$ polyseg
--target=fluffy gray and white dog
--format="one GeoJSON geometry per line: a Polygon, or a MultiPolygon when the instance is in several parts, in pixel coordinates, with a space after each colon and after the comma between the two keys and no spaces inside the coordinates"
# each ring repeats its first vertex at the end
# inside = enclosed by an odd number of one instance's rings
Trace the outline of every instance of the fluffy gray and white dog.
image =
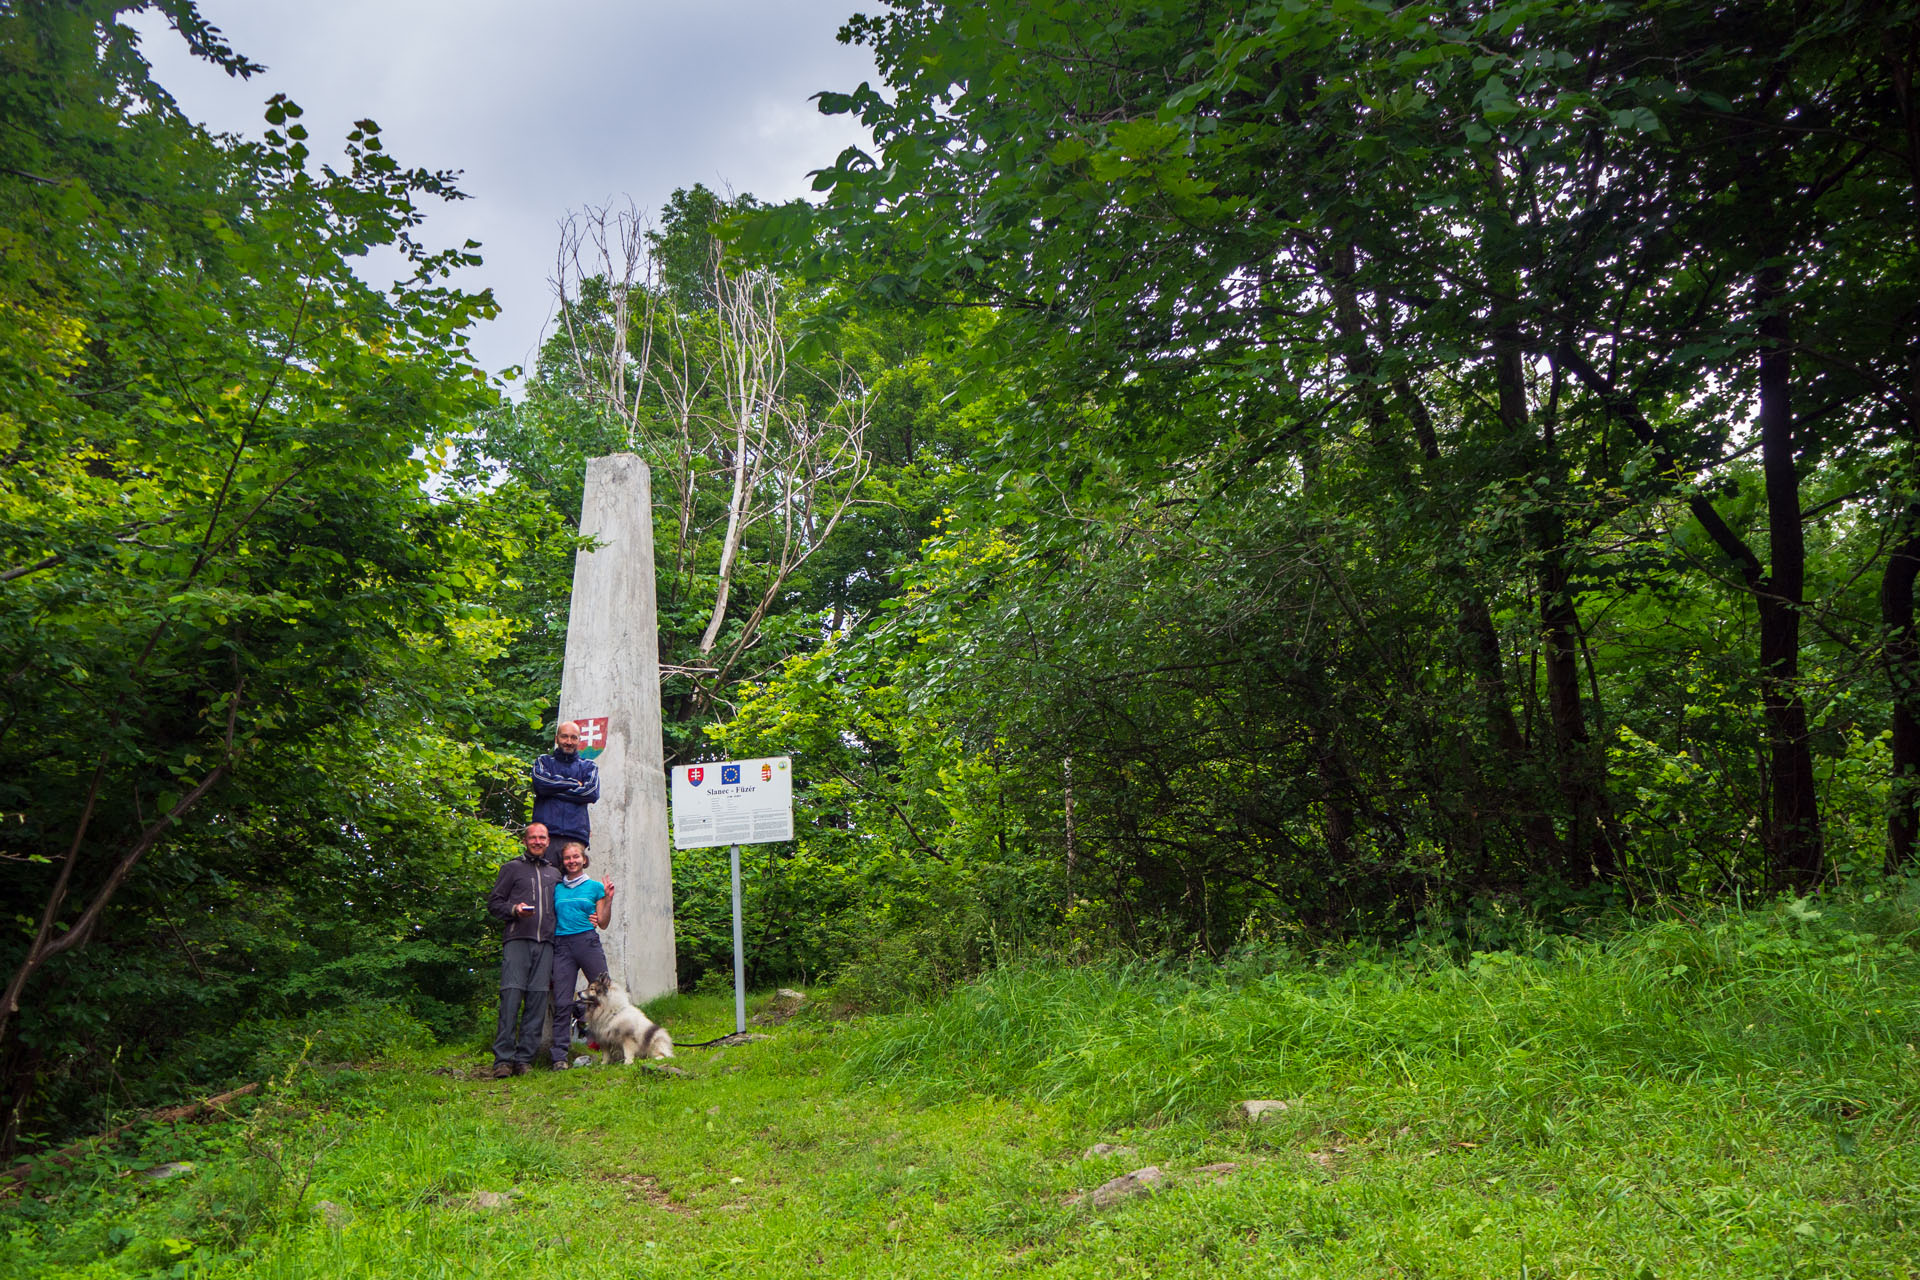
{"type": "Polygon", "coordinates": [[[586,1020],[592,1039],[606,1051],[605,1062],[610,1065],[615,1061],[614,1052],[617,1048],[622,1056],[620,1060],[629,1063],[642,1059],[669,1058],[673,1056],[673,1042],[668,1032],[650,1020],[630,1002],[625,990],[613,981],[609,974],[588,983],[583,998],[586,1020]]]}

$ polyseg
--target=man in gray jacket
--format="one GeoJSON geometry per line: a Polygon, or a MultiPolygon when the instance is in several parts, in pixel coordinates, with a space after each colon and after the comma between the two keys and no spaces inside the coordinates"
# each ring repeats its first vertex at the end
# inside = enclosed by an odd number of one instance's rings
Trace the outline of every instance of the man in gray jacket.
{"type": "Polygon", "coordinates": [[[501,867],[488,900],[488,912],[505,925],[498,1019],[493,1049],[494,1079],[527,1073],[545,1028],[553,959],[554,890],[561,873],[543,859],[550,839],[543,823],[530,823],[523,834],[524,854],[501,867]]]}

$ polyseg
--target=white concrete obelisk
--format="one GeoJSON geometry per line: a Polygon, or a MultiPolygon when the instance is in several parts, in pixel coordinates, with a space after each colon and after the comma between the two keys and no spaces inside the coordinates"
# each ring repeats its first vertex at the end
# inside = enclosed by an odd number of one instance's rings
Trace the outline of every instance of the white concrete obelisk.
{"type": "Polygon", "coordinates": [[[636,454],[617,454],[588,460],[580,532],[600,545],[576,555],[560,704],[561,720],[605,720],[604,745],[596,759],[601,778],[601,799],[590,809],[592,876],[615,885],[613,917],[602,938],[611,970],[638,1003],[676,990],[676,957],[658,662],[657,617],[649,469],[636,454]]]}

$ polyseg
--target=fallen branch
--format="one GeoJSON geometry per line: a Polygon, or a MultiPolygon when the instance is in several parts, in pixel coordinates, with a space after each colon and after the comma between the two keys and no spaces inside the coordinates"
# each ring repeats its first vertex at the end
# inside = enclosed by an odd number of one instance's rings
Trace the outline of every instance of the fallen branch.
{"type": "Polygon", "coordinates": [[[190,1119],[219,1108],[229,1102],[257,1092],[261,1086],[259,1082],[253,1082],[199,1102],[162,1108],[70,1145],[56,1152],[21,1163],[0,1173],[0,1181],[21,1182],[38,1166],[49,1163],[70,1167],[74,1157],[84,1148],[110,1142],[129,1130],[146,1123],[167,1123],[190,1119]]]}

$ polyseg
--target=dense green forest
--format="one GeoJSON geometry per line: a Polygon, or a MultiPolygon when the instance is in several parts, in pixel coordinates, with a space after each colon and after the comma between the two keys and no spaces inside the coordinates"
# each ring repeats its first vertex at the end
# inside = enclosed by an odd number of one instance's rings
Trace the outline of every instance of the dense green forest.
{"type": "MultiPolygon", "coordinates": [[[[573,209],[559,243],[557,323],[509,391],[473,363],[467,333],[495,304],[450,282],[478,246],[438,247],[431,213],[458,178],[387,155],[374,121],[355,127],[338,166],[314,158],[298,104],[272,96],[257,139],[213,134],[182,116],[111,0],[0,0],[0,881],[14,907],[0,947],[0,1155],[92,1128],[112,1111],[206,1093],[300,1051],[343,1059],[409,1039],[472,1035],[498,950],[479,900],[526,814],[525,766],[554,724],[585,459],[631,449],[652,466],[668,761],[791,753],[802,835],[750,859],[748,955],[753,980],[835,979],[849,1008],[931,992],[1019,951],[1078,958],[1410,939],[1480,949],[1660,903],[1883,890],[1920,852],[1920,101],[1920,4],[1858,0],[1058,3],[893,1],[840,33],[873,52],[880,82],[819,95],[874,138],[815,176],[816,201],[776,205],[688,185],[662,210],[573,209]],[[406,274],[373,284],[372,252],[406,274]]],[[[728,963],[724,862],[693,852],[675,862],[682,985],[695,988],[728,963]]],[[[187,0],[151,0],[212,74],[259,76],[187,0]]]]}

